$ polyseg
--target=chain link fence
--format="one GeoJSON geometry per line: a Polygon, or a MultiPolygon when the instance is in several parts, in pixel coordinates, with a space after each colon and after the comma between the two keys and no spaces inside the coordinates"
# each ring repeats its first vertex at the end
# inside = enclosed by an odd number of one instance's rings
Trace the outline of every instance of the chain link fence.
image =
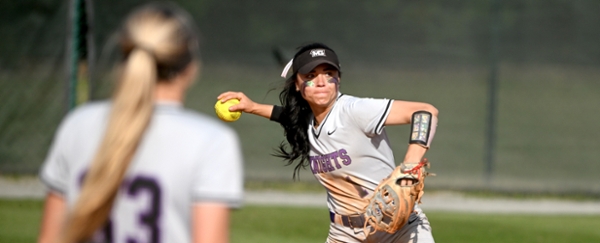
{"type": "MultiPolygon", "coordinates": [[[[336,50],[341,60],[343,75],[342,92],[358,96],[381,97],[429,102],[440,110],[440,125],[432,148],[427,154],[438,176],[427,181],[432,188],[467,190],[488,189],[503,191],[600,194],[600,178],[596,175],[600,168],[600,116],[597,106],[600,101],[600,2],[588,0],[473,0],[393,1],[387,0],[365,1],[276,1],[204,0],[200,1],[176,1],[194,15],[202,35],[203,73],[186,100],[186,107],[210,114],[217,95],[226,90],[242,90],[258,102],[276,103],[278,92],[269,90],[281,87],[283,80],[279,78],[281,55],[286,62],[300,44],[312,41],[324,42],[336,50]],[[489,136],[490,108],[494,111],[493,136],[489,136]],[[489,89],[493,80],[495,89],[489,89]]],[[[68,108],[68,67],[68,44],[71,2],[54,0],[0,1],[0,170],[0,174],[36,174],[43,160],[56,128],[68,108]]],[[[90,67],[92,99],[105,99],[111,90],[111,70],[116,59],[114,30],[128,11],[146,1],[134,0],[89,1],[93,16],[89,29],[96,54],[90,67]]],[[[261,118],[244,115],[239,121],[229,124],[239,132],[244,147],[246,176],[248,180],[291,181],[293,169],[269,154],[284,139],[279,125],[261,118]]],[[[408,127],[387,127],[397,158],[402,158],[408,135],[408,127]]],[[[301,181],[313,182],[310,170],[301,172],[301,181]]]]}

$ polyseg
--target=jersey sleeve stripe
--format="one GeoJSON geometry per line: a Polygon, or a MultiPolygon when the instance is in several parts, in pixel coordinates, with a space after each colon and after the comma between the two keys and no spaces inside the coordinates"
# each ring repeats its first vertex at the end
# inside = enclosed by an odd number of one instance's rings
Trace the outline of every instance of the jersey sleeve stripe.
{"type": "Polygon", "coordinates": [[[61,183],[56,183],[52,182],[52,180],[47,178],[44,174],[41,174],[40,176],[40,180],[47,186],[50,191],[58,193],[62,195],[65,195],[65,190],[59,185],[57,185],[61,183]]]}
{"type": "Polygon", "coordinates": [[[393,100],[389,100],[384,112],[381,117],[376,127],[375,132],[376,134],[380,134],[383,129],[385,122],[386,119],[389,114],[392,102],[393,102],[393,100]]]}

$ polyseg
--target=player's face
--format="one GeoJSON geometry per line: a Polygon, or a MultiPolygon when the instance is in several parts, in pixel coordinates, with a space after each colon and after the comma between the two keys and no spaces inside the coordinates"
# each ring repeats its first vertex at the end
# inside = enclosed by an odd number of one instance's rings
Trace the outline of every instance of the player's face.
{"type": "Polygon", "coordinates": [[[310,73],[302,74],[298,73],[296,84],[296,89],[301,92],[303,97],[311,106],[326,107],[330,106],[336,98],[339,88],[339,71],[329,64],[321,64],[313,69],[310,73]]]}

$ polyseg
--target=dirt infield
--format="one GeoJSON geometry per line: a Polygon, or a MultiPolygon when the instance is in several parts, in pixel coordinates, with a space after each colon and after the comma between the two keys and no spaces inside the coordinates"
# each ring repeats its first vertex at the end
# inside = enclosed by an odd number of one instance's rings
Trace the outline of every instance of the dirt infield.
{"type": "MultiPolygon", "coordinates": [[[[600,201],[582,201],[539,199],[484,198],[470,197],[459,193],[451,192],[431,192],[424,195],[421,206],[425,211],[449,211],[479,213],[514,213],[537,214],[600,214],[600,201]]],[[[249,191],[245,192],[245,204],[271,205],[304,206],[315,207],[326,207],[326,193],[292,193],[280,191],[249,191]]],[[[0,198],[43,198],[45,192],[45,188],[41,182],[35,177],[22,178],[10,178],[0,177],[0,198]]]]}

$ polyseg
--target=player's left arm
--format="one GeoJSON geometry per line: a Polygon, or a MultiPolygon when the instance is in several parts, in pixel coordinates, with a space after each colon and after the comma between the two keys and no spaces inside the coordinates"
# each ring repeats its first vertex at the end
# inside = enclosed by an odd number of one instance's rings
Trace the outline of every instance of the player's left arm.
{"type": "Polygon", "coordinates": [[[424,131],[416,131],[413,129],[420,129],[415,126],[411,127],[411,132],[409,140],[409,145],[404,160],[406,162],[412,162],[416,163],[420,161],[428,149],[435,131],[435,126],[437,126],[437,122],[438,110],[432,105],[427,103],[410,101],[394,100],[391,106],[390,112],[384,124],[387,125],[398,125],[411,124],[413,120],[413,117],[418,116],[423,119],[427,118],[427,121],[423,123],[425,128],[424,131]],[[425,137],[417,138],[412,137],[413,133],[418,133],[420,132],[425,133],[425,137]]]}
{"type": "Polygon", "coordinates": [[[230,210],[227,204],[220,203],[203,202],[194,204],[193,209],[193,222],[192,226],[193,238],[193,243],[225,243],[229,242],[229,224],[230,210]]]}
{"type": "Polygon", "coordinates": [[[427,103],[410,101],[394,100],[391,106],[390,112],[384,124],[387,126],[392,125],[401,125],[410,124],[412,119],[413,114],[418,111],[425,111],[431,113],[431,115],[437,119],[438,114],[438,110],[432,105],[427,103]]]}
{"type": "Polygon", "coordinates": [[[38,243],[53,243],[57,241],[59,234],[62,229],[63,224],[65,219],[66,208],[66,204],[65,200],[63,196],[57,193],[53,192],[49,192],[46,197],[44,206],[44,210],[39,234],[38,239],[38,243]]]}
{"type": "MultiPolygon", "coordinates": [[[[409,136],[409,145],[404,158],[404,163],[417,163],[421,161],[429,148],[435,132],[437,124],[438,110],[431,104],[420,102],[394,100],[389,114],[384,125],[395,125],[412,124],[409,136]],[[413,120],[418,119],[418,121],[413,120]]],[[[401,181],[402,186],[411,183],[407,181],[401,181]]]]}

